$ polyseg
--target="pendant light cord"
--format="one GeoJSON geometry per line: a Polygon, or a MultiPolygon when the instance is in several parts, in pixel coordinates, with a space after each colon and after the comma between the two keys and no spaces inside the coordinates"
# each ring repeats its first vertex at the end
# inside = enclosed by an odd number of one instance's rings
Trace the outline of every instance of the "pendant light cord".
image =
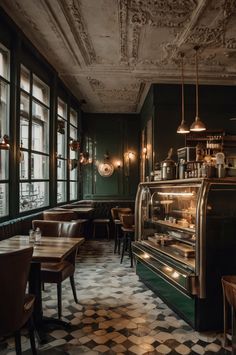
{"type": "Polygon", "coordinates": [[[181,53],[181,65],[182,81],[182,123],[184,123],[185,119],[184,104],[184,72],[183,63],[184,53],[181,53]]]}
{"type": "Polygon", "coordinates": [[[199,47],[197,46],[194,47],[195,51],[195,58],[196,74],[196,118],[197,118],[199,114],[198,101],[198,51],[199,47]]]}

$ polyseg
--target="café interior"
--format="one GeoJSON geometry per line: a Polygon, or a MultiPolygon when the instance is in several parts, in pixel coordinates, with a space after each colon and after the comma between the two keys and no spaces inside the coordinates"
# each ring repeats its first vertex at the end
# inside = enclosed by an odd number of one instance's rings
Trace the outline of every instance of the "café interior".
{"type": "Polygon", "coordinates": [[[236,100],[236,4],[234,0],[0,0],[0,299],[0,355],[25,354],[80,354],[95,355],[132,354],[137,355],[158,354],[236,354],[236,240],[236,100]]]}

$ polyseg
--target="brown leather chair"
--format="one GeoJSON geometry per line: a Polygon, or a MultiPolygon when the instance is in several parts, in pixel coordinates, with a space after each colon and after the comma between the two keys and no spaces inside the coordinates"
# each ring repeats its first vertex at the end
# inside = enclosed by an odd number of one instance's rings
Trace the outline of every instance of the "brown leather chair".
{"type": "Polygon", "coordinates": [[[35,346],[34,331],[32,319],[32,315],[35,297],[30,294],[26,295],[25,293],[30,267],[30,263],[32,258],[33,248],[26,248],[13,252],[0,254],[0,283],[1,287],[0,298],[0,336],[6,336],[14,334],[15,340],[16,355],[21,354],[21,328],[27,323],[28,325],[31,345],[32,353],[37,354],[35,346]]]}
{"type": "Polygon", "coordinates": [[[43,214],[43,218],[44,220],[61,221],[68,221],[75,220],[77,219],[77,215],[74,211],[66,210],[51,210],[47,211],[44,211],[43,214]]]}
{"type": "Polygon", "coordinates": [[[120,250],[121,240],[123,236],[123,235],[121,232],[121,226],[120,215],[123,214],[131,214],[132,212],[131,208],[126,207],[128,208],[122,207],[124,208],[115,207],[113,208],[111,208],[111,214],[112,218],[115,228],[115,239],[114,248],[114,252],[115,254],[118,249],[118,254],[120,254],[120,250]]]}
{"type": "Polygon", "coordinates": [[[135,223],[134,214],[120,214],[121,226],[121,230],[123,234],[123,243],[121,259],[121,264],[123,261],[124,255],[126,250],[127,250],[131,259],[131,267],[133,267],[133,261],[132,246],[132,242],[134,238],[135,227],[134,225],[135,223]]]}
{"type": "Polygon", "coordinates": [[[234,322],[232,321],[233,326],[232,327],[232,346],[235,347],[233,350],[232,348],[232,354],[236,353],[236,343],[235,345],[236,337],[236,323],[235,325],[236,319],[235,315],[236,309],[236,275],[229,275],[225,276],[222,276],[221,282],[222,280],[223,294],[223,301],[224,323],[224,342],[226,347],[228,344],[227,336],[228,318],[229,304],[231,307],[232,313],[232,317],[235,317],[234,322]]]}
{"type": "MultiPolygon", "coordinates": [[[[65,279],[69,277],[74,298],[75,302],[78,303],[74,279],[75,266],[75,262],[77,251],[76,249],[68,255],[66,259],[59,263],[41,263],[41,278],[43,283],[57,283],[58,309],[58,317],[61,318],[62,307],[61,294],[61,284],[65,279]]],[[[70,222],[64,221],[56,221],[34,220],[32,223],[33,229],[40,228],[42,236],[59,237],[67,237],[71,238],[75,237],[79,237],[78,232],[79,222],[74,221],[70,222]]]]}

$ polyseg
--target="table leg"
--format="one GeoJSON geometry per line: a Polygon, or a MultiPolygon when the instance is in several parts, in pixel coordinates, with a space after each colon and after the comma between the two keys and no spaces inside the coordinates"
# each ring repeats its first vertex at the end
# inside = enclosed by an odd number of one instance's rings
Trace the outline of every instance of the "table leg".
{"type": "Polygon", "coordinates": [[[44,344],[49,341],[47,334],[48,331],[52,331],[54,329],[60,328],[64,328],[70,326],[70,323],[62,320],[49,317],[43,317],[42,301],[41,284],[41,263],[31,263],[29,278],[29,293],[35,294],[35,300],[33,316],[34,324],[36,332],[37,337],[40,343],[44,344]]]}

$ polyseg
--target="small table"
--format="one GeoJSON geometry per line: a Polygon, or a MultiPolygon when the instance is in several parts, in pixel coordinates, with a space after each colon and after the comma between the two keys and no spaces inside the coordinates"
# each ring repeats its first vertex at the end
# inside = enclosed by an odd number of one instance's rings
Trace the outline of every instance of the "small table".
{"type": "MultiPolygon", "coordinates": [[[[36,242],[34,245],[25,241],[26,236],[18,235],[7,239],[0,241],[0,253],[4,253],[11,252],[28,247],[34,246],[30,272],[29,279],[29,292],[36,296],[35,300],[34,311],[34,321],[36,329],[40,338],[41,342],[45,342],[45,334],[41,331],[43,327],[44,322],[42,306],[41,283],[41,263],[54,262],[52,263],[60,262],[66,258],[74,249],[77,249],[79,245],[83,243],[84,238],[42,237],[39,243],[36,242]]],[[[56,323],[60,320],[55,319],[56,323]]]]}

